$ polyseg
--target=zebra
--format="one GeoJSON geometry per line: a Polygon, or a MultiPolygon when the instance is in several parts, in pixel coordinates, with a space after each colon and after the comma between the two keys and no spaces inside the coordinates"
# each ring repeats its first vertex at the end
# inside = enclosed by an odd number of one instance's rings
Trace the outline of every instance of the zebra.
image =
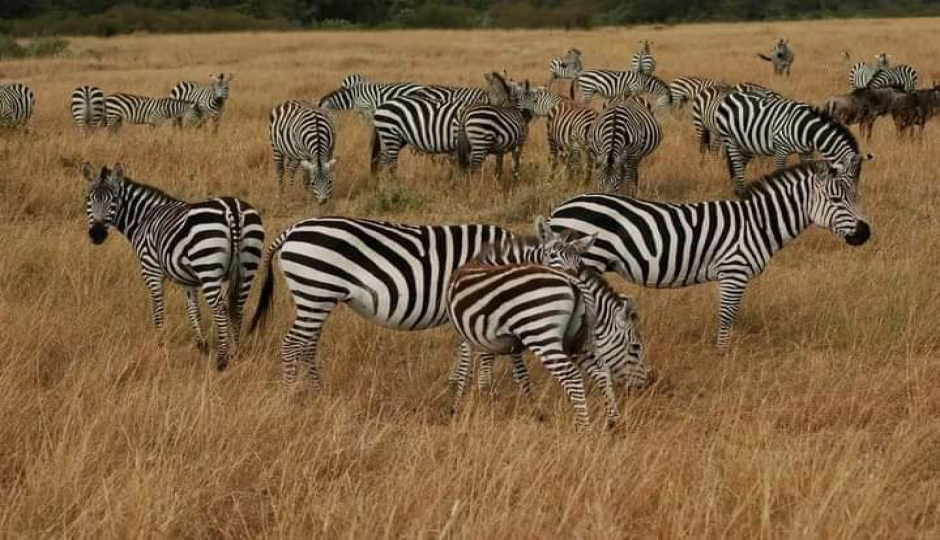
{"type": "Polygon", "coordinates": [[[773,90],[754,83],[746,82],[731,87],[723,86],[714,86],[705,88],[698,92],[693,100],[692,115],[692,123],[698,140],[701,154],[710,151],[717,152],[721,147],[721,142],[718,136],[718,128],[716,120],[716,115],[719,105],[723,99],[733,92],[740,92],[760,97],[782,97],[773,90]]]}
{"type": "Polygon", "coordinates": [[[550,111],[547,121],[547,135],[551,170],[554,175],[560,155],[569,167],[569,173],[575,157],[584,158],[586,174],[590,175],[590,165],[589,156],[588,135],[592,125],[599,116],[599,111],[570,100],[566,100],[550,111]]]}
{"type": "Polygon", "coordinates": [[[105,94],[103,90],[97,87],[84,85],[77,88],[71,93],[70,111],[75,125],[83,129],[86,134],[90,132],[91,129],[105,125],[105,94]]]}
{"type": "Polygon", "coordinates": [[[340,85],[341,88],[349,88],[368,81],[362,73],[353,73],[344,78],[341,82],[340,85]]]}
{"type": "MultiPolygon", "coordinates": [[[[548,117],[555,108],[569,99],[561,95],[542,86],[530,88],[532,103],[532,113],[534,117],[539,118],[548,117]]],[[[514,83],[510,85],[514,96],[518,99],[524,95],[525,91],[523,86],[514,83]]]]}
{"type": "Polygon", "coordinates": [[[642,47],[640,51],[634,54],[631,59],[631,71],[642,73],[648,75],[652,75],[656,68],[656,61],[650,52],[650,46],[652,42],[645,40],[639,42],[642,47]]]}
{"type": "Polygon", "coordinates": [[[721,141],[725,148],[731,180],[736,194],[741,195],[745,193],[745,170],[751,158],[757,156],[772,156],[775,169],[783,168],[789,155],[796,153],[803,159],[809,158],[815,151],[832,164],[841,163],[848,173],[858,176],[862,170],[845,165],[859,155],[859,145],[850,130],[833,119],[823,111],[806,104],[785,99],[763,98],[740,92],[733,92],[720,101],[716,115],[716,122],[721,141]]]}
{"type": "Polygon", "coordinates": [[[392,83],[375,83],[363,80],[349,86],[341,87],[327,94],[320,99],[317,106],[332,112],[351,110],[357,110],[366,120],[370,121],[376,108],[390,99],[413,94],[425,88],[417,84],[408,82],[392,83]]]}
{"type": "Polygon", "coordinates": [[[174,126],[180,127],[184,124],[191,125],[197,123],[201,115],[200,109],[193,103],[186,101],[170,98],[155,98],[123,93],[109,94],[105,100],[105,111],[106,125],[112,133],[116,133],[124,123],[137,124],[149,124],[154,128],[167,122],[173,122],[174,126]]]}
{"type": "Polygon", "coordinates": [[[720,87],[731,87],[728,83],[722,80],[690,76],[675,78],[669,85],[670,96],[672,105],[677,109],[683,108],[686,103],[692,102],[697,94],[706,88],[719,86],[720,87]]]}
{"type": "Polygon", "coordinates": [[[459,87],[439,85],[428,85],[409,96],[416,97],[443,102],[461,102],[465,104],[487,104],[489,99],[487,90],[476,87],[459,87]]]}
{"type": "Polygon", "coordinates": [[[756,55],[761,59],[767,61],[772,62],[775,75],[783,75],[790,76],[790,72],[795,56],[791,48],[787,39],[779,38],[773,47],[770,55],[760,54],[756,55]]]}
{"type": "Polygon", "coordinates": [[[637,328],[636,304],[634,298],[618,295],[595,269],[584,269],[574,276],[562,271],[538,265],[505,265],[497,266],[466,264],[455,273],[448,289],[447,312],[462,341],[453,371],[456,375],[455,404],[459,399],[470,369],[471,348],[482,352],[481,369],[489,369],[496,354],[513,355],[513,374],[526,397],[532,398],[526,369],[520,358],[524,348],[533,351],[562,386],[574,409],[577,429],[582,430],[589,424],[580,366],[590,376],[605,396],[608,426],[614,426],[621,421],[613,388],[613,378],[628,380],[630,386],[645,386],[649,382],[651,370],[644,360],[642,344],[637,328]]]}
{"type": "Polygon", "coordinates": [[[478,170],[488,154],[496,154],[496,177],[501,178],[503,170],[503,153],[511,151],[513,180],[518,181],[520,176],[520,164],[521,150],[528,136],[528,124],[531,119],[535,100],[527,80],[523,86],[521,92],[515,95],[503,77],[494,72],[487,75],[487,81],[490,87],[491,103],[497,101],[497,96],[502,94],[503,105],[480,105],[466,109],[459,122],[457,136],[457,152],[458,164],[462,170],[478,170]]]}
{"type": "Polygon", "coordinates": [[[251,329],[256,330],[271,310],[274,291],[272,260],[277,257],[295,304],[295,318],[281,345],[282,381],[287,389],[295,388],[299,363],[303,363],[314,390],[321,385],[316,354],[322,327],[338,304],[346,304],[362,317],[377,325],[398,330],[412,331],[438,327],[448,322],[445,302],[448,283],[456,269],[478,255],[484,245],[510,243],[500,251],[502,260],[487,259],[493,264],[539,263],[571,271],[580,265],[580,254],[590,247],[594,237],[571,239],[565,234],[553,232],[541,218],[536,219],[537,239],[521,238],[500,227],[478,224],[418,226],[355,218],[320,217],[297,222],[279,235],[269,247],[264,258],[267,272],[251,329]]]}
{"type": "Polygon", "coordinates": [[[581,92],[581,98],[584,103],[589,102],[596,93],[607,99],[612,99],[619,96],[628,96],[637,94],[648,93],[658,96],[656,104],[658,108],[670,107],[671,103],[671,92],[669,86],[655,76],[631,71],[591,70],[585,70],[579,74],[574,83],[581,92]]]}
{"type": "Polygon", "coordinates": [[[105,165],[97,175],[90,163],[84,162],[80,170],[89,184],[86,201],[90,241],[99,246],[106,240],[112,226],[129,240],[137,256],[142,276],[150,295],[152,318],[162,344],[164,324],[163,286],[166,280],[179,284],[186,290],[188,318],[195,333],[197,349],[208,353],[208,343],[202,331],[199,304],[200,289],[211,308],[217,332],[218,345],[216,368],[221,371],[227,367],[231,349],[236,348],[241,326],[243,309],[260,260],[265,235],[260,215],[249,203],[233,198],[215,198],[196,203],[188,203],[173,197],[156,188],[134,181],[125,175],[124,165],[119,163],[109,170],[105,165]],[[223,291],[223,282],[228,282],[227,291],[223,291]]]}
{"type": "Polygon", "coordinates": [[[399,153],[405,145],[410,145],[418,151],[427,154],[451,154],[457,149],[457,125],[464,110],[469,105],[462,101],[441,101],[411,96],[406,96],[388,100],[377,108],[374,115],[371,160],[373,174],[377,174],[382,167],[387,166],[391,174],[396,173],[399,153]]]}
{"type": "Polygon", "coordinates": [[[892,88],[906,92],[911,92],[917,88],[918,80],[918,73],[916,69],[906,64],[897,64],[882,68],[872,77],[867,87],[873,89],[888,88],[892,88]]]}
{"type": "Polygon", "coordinates": [[[15,128],[22,126],[25,133],[30,133],[29,121],[35,108],[36,99],[33,90],[23,83],[0,84],[0,127],[15,128]]]}
{"type": "Polygon", "coordinates": [[[564,56],[551,59],[549,63],[549,78],[547,85],[550,89],[556,81],[564,79],[571,80],[575,79],[583,69],[583,63],[581,59],[581,50],[574,48],[570,48],[564,56]]]}
{"type": "Polygon", "coordinates": [[[291,100],[280,104],[273,108],[269,116],[270,124],[270,139],[278,184],[282,189],[285,173],[292,182],[298,164],[304,169],[306,186],[312,187],[317,202],[321,204],[329,200],[333,192],[336,159],[333,155],[335,145],[336,133],[331,114],[324,109],[311,107],[308,103],[291,100]]]}
{"type": "Polygon", "coordinates": [[[882,70],[890,67],[889,56],[885,53],[881,53],[876,56],[876,61],[874,64],[862,62],[854,64],[849,70],[848,79],[850,92],[861,89],[869,88],[873,78],[882,70]]]}
{"type": "Polygon", "coordinates": [[[746,93],[755,96],[765,98],[783,98],[783,96],[778,92],[772,89],[753,82],[743,82],[737,84],[732,87],[734,91],[746,93]]]}
{"type": "Polygon", "coordinates": [[[233,78],[232,74],[219,73],[210,75],[211,85],[207,87],[201,86],[194,82],[186,81],[180,82],[173,87],[170,94],[172,98],[195,103],[201,114],[201,122],[211,118],[213,125],[213,132],[217,133],[225,105],[229,97],[230,82],[233,78]]]}
{"type": "MultiPolygon", "coordinates": [[[[840,164],[821,160],[801,163],[771,173],[747,188],[749,195],[745,200],[714,201],[689,204],[674,204],[635,199],[605,194],[588,194],[571,198],[554,209],[550,222],[553,229],[598,235],[591,248],[582,255],[584,264],[602,271],[614,270],[625,279],[641,286],[657,288],[675,288],[715,281],[719,282],[720,293],[718,347],[729,346],[732,328],[747,284],[763,272],[772,256],[812,225],[830,230],[852,246],[861,246],[870,238],[871,230],[856,202],[858,184],[855,177],[840,164]]],[[[856,167],[861,158],[856,155],[850,159],[856,167]]]]}
{"type": "Polygon", "coordinates": [[[641,160],[657,148],[663,137],[662,129],[650,110],[632,101],[623,101],[604,110],[588,131],[588,145],[594,160],[594,176],[600,187],[606,191],[617,191],[625,179],[632,193],[636,193],[639,182],[638,168],[641,160]]]}

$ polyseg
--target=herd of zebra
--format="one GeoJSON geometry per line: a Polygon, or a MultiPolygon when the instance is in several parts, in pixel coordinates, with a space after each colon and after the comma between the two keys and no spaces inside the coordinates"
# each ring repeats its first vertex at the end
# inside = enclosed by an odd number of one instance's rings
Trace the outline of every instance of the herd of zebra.
{"type": "MultiPolygon", "coordinates": [[[[265,273],[250,331],[260,330],[272,308],[275,289],[273,262],[277,262],[294,302],[294,319],[281,344],[282,381],[291,390],[305,377],[314,389],[321,385],[317,352],[323,326],[340,303],[375,324],[399,330],[421,330],[451,324],[461,339],[449,376],[455,409],[473,370],[473,352],[479,353],[479,386],[488,387],[495,355],[510,355],[513,376],[525,396],[532,396],[523,350],[532,350],[562,386],[574,410],[578,429],[588,426],[583,373],[588,374],[605,398],[607,423],[618,423],[616,388],[644,388],[655,379],[638,329],[638,302],[610,287],[603,274],[611,270],[635,285],[673,289],[715,281],[719,286],[717,346],[727,348],[745,289],[765,269],[773,255],[811,226],[829,230],[853,247],[867,243],[872,231],[857,203],[862,166],[872,155],[862,153],[852,132],[824,109],[783,97],[774,90],[751,83],[734,84],[698,77],[680,77],[668,85],[653,75],[657,65],[645,41],[628,71],[584,70],[577,48],[550,62],[550,81],[545,88],[512,81],[505,73],[487,73],[485,88],[372,82],[359,74],[350,75],[316,104],[295,99],[275,106],[270,115],[270,139],[279,183],[301,168],[318,201],[330,199],[336,162],[334,113],[354,109],[370,119],[373,128],[372,163],[375,173],[384,167],[394,172],[400,150],[408,144],[420,153],[455,154],[462,168],[476,169],[488,154],[496,154],[499,173],[504,152],[512,153],[514,176],[532,116],[546,116],[552,161],[584,159],[604,192],[574,196],[555,207],[547,221],[537,217],[534,236],[520,235],[490,224],[424,225],[335,216],[306,219],[289,226],[264,249],[266,233],[259,212],[246,201],[222,197],[191,204],[127,176],[124,164],[81,167],[88,184],[86,204],[90,240],[102,244],[112,227],[128,238],[136,252],[151,301],[153,323],[162,335],[164,282],[175,282],[186,290],[189,318],[199,350],[209,350],[198,309],[200,290],[211,308],[217,335],[216,367],[224,370],[242,333],[243,311],[257,273],[265,273]],[[656,148],[663,135],[655,111],[689,104],[702,149],[724,148],[737,199],[677,204],[614,194],[624,180],[636,192],[639,162],[656,148]],[[747,163],[757,156],[772,156],[776,171],[749,183],[744,182],[747,163]],[[568,97],[550,90],[560,79],[572,79],[568,97]],[[594,94],[608,100],[601,111],[587,105],[594,94]],[[790,154],[799,154],[802,163],[786,166],[790,154]]],[[[162,103],[182,102],[197,119],[212,118],[217,125],[228,96],[230,75],[218,75],[208,88],[181,82],[168,98],[141,98],[83,87],[73,95],[73,116],[83,128],[152,121],[170,114],[162,103]]],[[[888,80],[916,84],[916,71],[902,68],[883,76],[891,67],[880,62],[871,69],[856,65],[850,78],[860,92],[888,80]]],[[[5,118],[16,99],[0,93],[5,118]]]]}

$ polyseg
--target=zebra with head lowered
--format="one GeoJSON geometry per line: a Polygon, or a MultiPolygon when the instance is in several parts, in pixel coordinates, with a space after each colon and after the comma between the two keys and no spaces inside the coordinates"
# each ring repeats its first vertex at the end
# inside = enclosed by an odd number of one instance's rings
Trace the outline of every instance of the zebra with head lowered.
{"type": "Polygon", "coordinates": [[[550,89],[553,84],[559,80],[574,80],[583,69],[583,62],[581,58],[581,51],[576,48],[571,48],[566,52],[564,56],[551,59],[549,63],[549,78],[547,85],[550,89]]]}
{"type": "Polygon", "coordinates": [[[70,111],[74,124],[82,129],[87,134],[94,128],[105,126],[105,93],[101,88],[84,85],[77,88],[72,92],[70,102],[70,111]]]}
{"type": "MultiPolygon", "coordinates": [[[[582,195],[564,202],[552,212],[551,228],[598,235],[592,246],[583,256],[584,264],[605,271],[613,270],[629,281],[645,287],[673,288],[718,281],[720,289],[718,344],[722,348],[729,344],[732,328],[747,284],[763,272],[773,255],[811,226],[828,229],[853,246],[864,245],[872,232],[857,204],[857,180],[838,163],[815,161],[802,163],[772,173],[747,188],[749,195],[745,200],[714,201],[690,204],[673,204],[597,194],[582,195]]],[[[856,156],[851,159],[857,167],[861,158],[856,156]]]]}
{"type": "Polygon", "coordinates": [[[588,133],[588,146],[594,159],[594,177],[601,189],[611,192],[616,192],[625,180],[631,194],[636,194],[639,182],[639,165],[642,159],[653,152],[659,145],[663,137],[662,128],[649,109],[630,98],[606,108],[592,125],[588,133]]]}
{"type": "Polygon", "coordinates": [[[669,86],[654,76],[632,71],[592,70],[585,70],[580,73],[573,83],[581,93],[582,102],[588,102],[597,94],[609,100],[617,98],[647,93],[658,96],[655,107],[662,108],[669,107],[671,103],[671,92],[669,86]]]}
{"type": "Polygon", "coordinates": [[[566,234],[553,233],[541,219],[537,220],[538,239],[520,238],[497,226],[474,224],[439,226],[418,226],[344,217],[320,217],[297,222],[279,235],[267,250],[265,259],[268,269],[252,328],[256,328],[270,310],[274,283],[270,265],[276,256],[292,295],[296,310],[292,326],[282,341],[281,354],[283,382],[292,389],[298,375],[298,364],[302,363],[315,389],[321,386],[316,355],[322,327],[338,304],[346,304],[358,314],[377,325],[399,330],[420,330],[438,327],[447,322],[446,293],[451,277],[458,268],[479,254],[482,246],[493,243],[506,244],[499,252],[501,258],[486,258],[490,264],[538,263],[564,269],[576,269],[581,263],[580,255],[594,239],[569,240],[566,234]]]}
{"type": "Polygon", "coordinates": [[[285,174],[292,183],[298,164],[304,169],[305,185],[311,188],[318,203],[322,204],[329,200],[333,193],[336,159],[333,154],[335,146],[336,133],[331,113],[321,108],[316,108],[305,102],[291,100],[282,103],[273,108],[270,114],[270,139],[279,189],[283,189],[283,181],[285,174]]]}
{"type": "Polygon", "coordinates": [[[105,167],[96,173],[89,163],[84,163],[81,171],[89,183],[86,204],[90,240],[97,245],[107,240],[109,228],[113,227],[129,240],[136,253],[144,281],[150,294],[152,317],[162,343],[164,323],[163,283],[169,280],[186,288],[188,319],[196,335],[197,348],[208,351],[208,343],[202,331],[199,304],[200,290],[212,309],[218,340],[216,366],[220,371],[228,365],[230,349],[235,348],[240,333],[243,308],[259,263],[264,242],[264,229],[258,212],[246,202],[233,198],[216,198],[197,203],[189,203],[176,199],[156,188],[136,182],[125,176],[124,166],[118,162],[112,170],[105,167]],[[228,282],[227,291],[223,290],[224,282],[228,282]]]}
{"type": "Polygon", "coordinates": [[[671,103],[675,108],[680,109],[685,106],[686,103],[694,101],[697,94],[707,88],[716,87],[730,87],[728,83],[722,80],[690,76],[678,77],[670,82],[669,88],[671,103]]]}
{"type": "Polygon", "coordinates": [[[650,46],[652,42],[644,40],[640,41],[641,47],[640,51],[634,54],[631,59],[631,70],[648,75],[652,75],[656,68],[656,61],[650,51],[650,46]]]}
{"type": "Polygon", "coordinates": [[[518,181],[520,174],[520,163],[521,151],[528,135],[528,124],[532,117],[532,110],[534,106],[534,95],[531,90],[528,81],[516,91],[496,72],[485,75],[490,93],[490,105],[479,105],[467,108],[461,116],[457,133],[457,152],[458,164],[462,170],[479,170],[488,154],[496,154],[496,177],[501,178],[503,170],[503,156],[508,150],[512,157],[512,172],[514,180],[518,181]]]}
{"type": "Polygon", "coordinates": [[[580,103],[569,100],[565,100],[549,112],[546,129],[548,141],[550,166],[553,176],[556,170],[559,157],[564,160],[570,174],[575,160],[583,160],[585,172],[589,177],[591,169],[589,139],[591,127],[599,116],[598,111],[580,103]]]}
{"type": "Polygon", "coordinates": [[[780,37],[773,47],[770,55],[758,54],[758,57],[766,61],[772,62],[775,75],[783,75],[790,76],[790,72],[795,56],[792,49],[790,48],[788,40],[780,37]]]}
{"type": "Polygon", "coordinates": [[[157,127],[171,121],[175,127],[179,127],[196,124],[201,116],[201,112],[196,105],[191,102],[170,98],[155,98],[122,93],[108,95],[105,100],[105,109],[106,125],[112,133],[116,133],[123,124],[147,124],[153,127],[157,127]]]}
{"type": "Polygon", "coordinates": [[[197,106],[200,112],[201,122],[211,118],[213,125],[213,132],[217,132],[226,103],[229,97],[230,82],[233,78],[232,74],[219,73],[210,75],[211,85],[206,87],[190,81],[183,81],[176,84],[171,90],[170,96],[175,99],[192,102],[197,106]]]}
{"type": "Polygon", "coordinates": [[[359,74],[355,74],[344,79],[341,87],[323,96],[318,103],[318,107],[325,109],[331,112],[354,110],[370,121],[376,108],[393,98],[415,94],[424,88],[420,85],[408,82],[388,83],[376,83],[367,80],[359,74]]]}
{"type": "Polygon", "coordinates": [[[824,112],[810,105],[785,99],[764,98],[740,92],[733,92],[720,101],[716,115],[716,122],[721,140],[725,148],[732,184],[738,196],[745,193],[745,171],[748,163],[754,156],[773,156],[774,167],[779,169],[785,166],[788,156],[795,153],[807,160],[815,151],[832,164],[839,164],[846,174],[858,179],[861,172],[861,162],[858,143],[851,131],[824,112]]]}
{"type": "Polygon", "coordinates": [[[650,381],[651,370],[644,360],[642,345],[637,329],[636,302],[631,298],[617,294],[597,271],[585,268],[575,274],[537,265],[484,265],[471,262],[458,270],[452,278],[448,292],[448,315],[462,338],[459,357],[453,370],[456,374],[455,404],[459,399],[471,369],[471,349],[481,351],[481,382],[488,377],[495,354],[510,354],[513,359],[513,375],[526,397],[532,399],[527,371],[520,354],[525,349],[532,350],[562,386],[575,411],[576,424],[579,430],[588,427],[588,416],[581,367],[592,379],[605,396],[608,426],[616,425],[621,418],[613,388],[613,381],[623,382],[629,387],[645,387],[650,381]]]}
{"type": "Polygon", "coordinates": [[[0,127],[16,128],[22,126],[25,132],[30,133],[29,122],[35,108],[35,92],[24,84],[18,83],[0,85],[0,127]]]}

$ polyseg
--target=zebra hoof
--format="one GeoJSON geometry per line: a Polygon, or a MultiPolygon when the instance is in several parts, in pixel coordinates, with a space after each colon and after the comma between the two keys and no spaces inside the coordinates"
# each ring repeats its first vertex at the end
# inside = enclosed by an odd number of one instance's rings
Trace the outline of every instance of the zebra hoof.
{"type": "Polygon", "coordinates": [[[220,357],[216,362],[216,368],[217,372],[222,372],[226,370],[229,364],[228,358],[220,357]]]}
{"type": "Polygon", "coordinates": [[[196,342],[195,346],[198,352],[204,355],[209,354],[209,345],[207,341],[200,340],[196,342]]]}

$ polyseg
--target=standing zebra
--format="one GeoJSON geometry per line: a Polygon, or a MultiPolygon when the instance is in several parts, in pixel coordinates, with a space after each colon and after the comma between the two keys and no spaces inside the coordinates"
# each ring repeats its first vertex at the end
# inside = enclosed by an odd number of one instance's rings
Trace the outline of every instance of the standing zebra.
{"type": "Polygon", "coordinates": [[[87,135],[93,128],[105,126],[105,92],[100,88],[86,85],[77,88],[71,93],[70,110],[75,125],[81,128],[87,135]]]}
{"type": "Polygon", "coordinates": [[[722,100],[733,92],[740,92],[759,97],[782,97],[773,90],[754,83],[746,82],[731,87],[721,86],[714,86],[704,89],[697,93],[693,101],[692,114],[692,121],[699,144],[700,152],[704,153],[708,151],[717,152],[721,149],[721,142],[716,117],[718,108],[722,100]]]}
{"type": "Polygon", "coordinates": [[[579,74],[574,83],[580,91],[582,101],[589,102],[596,93],[608,100],[620,97],[646,93],[658,96],[656,106],[660,108],[669,107],[671,103],[671,92],[669,86],[654,76],[632,71],[586,70],[579,74]]]}
{"type": "Polygon", "coordinates": [[[573,101],[566,100],[553,109],[549,114],[547,122],[547,134],[551,169],[554,176],[559,157],[563,159],[568,167],[569,175],[575,158],[584,160],[586,174],[590,175],[591,165],[589,155],[589,145],[588,140],[591,127],[600,114],[596,110],[573,101]]]}
{"type": "Polygon", "coordinates": [[[491,94],[491,103],[501,102],[501,105],[479,105],[467,109],[460,120],[457,135],[457,153],[458,163],[462,170],[478,170],[488,154],[496,154],[496,177],[501,178],[503,170],[503,154],[511,151],[513,180],[518,181],[520,176],[520,164],[521,150],[528,136],[528,124],[531,119],[535,100],[527,80],[520,93],[515,95],[503,77],[494,72],[486,76],[491,94]]]}
{"type": "Polygon", "coordinates": [[[201,86],[194,82],[186,81],[180,82],[172,88],[170,96],[175,99],[192,102],[198,107],[203,122],[207,119],[211,119],[213,123],[213,132],[217,134],[224,108],[229,96],[229,90],[232,74],[219,73],[218,75],[210,75],[211,85],[207,87],[201,86]]]}
{"type": "Polygon", "coordinates": [[[549,65],[549,71],[550,75],[547,85],[550,89],[556,81],[564,79],[571,80],[575,79],[583,69],[583,63],[581,57],[581,50],[574,48],[570,48],[563,57],[557,57],[550,60],[549,65]]]}
{"type": "Polygon", "coordinates": [[[264,231],[260,216],[250,204],[235,198],[216,198],[197,203],[189,203],[173,198],[160,190],[125,178],[124,166],[118,162],[110,171],[106,166],[96,175],[89,163],[83,163],[81,171],[90,184],[86,199],[90,240],[97,245],[105,241],[112,225],[130,241],[136,253],[143,278],[150,294],[153,321],[162,342],[164,323],[163,287],[166,279],[179,284],[186,289],[188,319],[196,335],[196,346],[205,353],[209,348],[201,327],[199,296],[200,289],[212,309],[218,338],[217,369],[222,370],[228,365],[230,347],[235,349],[240,332],[243,308],[259,263],[264,242],[264,231]],[[228,282],[228,291],[223,291],[223,282],[228,282]]]}
{"type": "Polygon", "coordinates": [[[32,89],[22,83],[0,84],[0,127],[7,127],[14,128],[22,126],[26,133],[30,133],[29,122],[35,108],[35,95],[32,89]]]}
{"type": "Polygon", "coordinates": [[[488,266],[471,263],[460,268],[454,275],[448,291],[448,315],[462,338],[459,357],[453,370],[456,375],[455,404],[459,399],[470,370],[471,347],[484,353],[480,363],[489,367],[496,354],[514,355],[513,374],[526,396],[531,398],[528,376],[520,354],[523,349],[532,350],[562,386],[575,411],[576,425],[580,431],[588,426],[588,416],[580,367],[590,375],[605,396],[608,426],[616,425],[621,420],[611,378],[626,379],[630,386],[645,386],[649,381],[651,371],[643,359],[642,346],[636,326],[636,305],[634,299],[617,294],[594,269],[583,269],[576,277],[562,271],[535,265],[488,266]]]}
{"type": "Polygon", "coordinates": [[[626,100],[605,109],[591,127],[588,133],[588,144],[594,159],[594,176],[600,187],[606,191],[617,191],[625,179],[630,193],[635,194],[638,188],[639,180],[638,168],[642,159],[653,152],[659,145],[663,136],[661,127],[649,109],[631,100],[626,100]]]}
{"type": "Polygon", "coordinates": [[[697,94],[706,88],[718,86],[725,87],[731,86],[726,82],[719,79],[713,79],[687,76],[674,79],[669,85],[670,96],[672,105],[680,110],[687,103],[693,101],[697,94]]]}
{"type": "Polygon", "coordinates": [[[461,115],[468,106],[464,101],[440,101],[411,96],[389,99],[375,110],[372,143],[372,174],[378,173],[382,166],[386,166],[393,175],[397,170],[398,157],[401,150],[405,145],[410,145],[419,152],[430,154],[451,154],[457,149],[457,127],[461,115]]]}
{"type": "Polygon", "coordinates": [[[789,41],[780,37],[773,47],[770,55],[758,54],[757,56],[763,60],[772,62],[775,75],[783,75],[790,76],[790,72],[794,59],[794,54],[792,50],[789,46],[789,41]]]}
{"type": "Polygon", "coordinates": [[[396,83],[374,83],[366,80],[362,80],[349,86],[341,87],[327,94],[319,102],[317,106],[332,112],[351,110],[355,110],[370,122],[376,108],[390,99],[413,94],[422,90],[423,86],[413,83],[406,82],[396,83]]]}
{"type": "Polygon", "coordinates": [[[650,52],[650,46],[652,42],[645,40],[639,42],[642,46],[641,50],[634,54],[631,59],[631,71],[638,72],[647,75],[652,75],[656,68],[656,61],[650,52]]]}
{"type": "Polygon", "coordinates": [[[183,124],[192,125],[198,122],[201,113],[197,106],[191,102],[170,98],[154,98],[122,93],[108,95],[105,100],[106,125],[112,133],[116,133],[123,124],[148,124],[155,128],[167,122],[171,122],[177,127],[182,127],[183,124]]]}
{"type": "Polygon", "coordinates": [[[583,255],[585,265],[604,271],[613,270],[629,281],[645,287],[674,288],[715,281],[720,284],[718,347],[729,345],[732,328],[747,284],[763,272],[772,256],[812,225],[830,230],[854,247],[864,244],[870,236],[870,229],[856,204],[857,180],[838,166],[822,161],[803,163],[774,172],[748,187],[749,197],[742,201],[715,201],[691,204],[672,204],[598,194],[581,195],[564,202],[553,211],[551,221],[552,228],[598,235],[592,247],[583,255]]]}
{"type": "Polygon", "coordinates": [[[721,140],[725,148],[731,179],[735,191],[739,196],[745,193],[745,170],[751,158],[757,156],[773,156],[774,168],[779,169],[785,167],[788,156],[795,153],[806,159],[815,151],[820,153],[822,158],[833,164],[841,164],[846,173],[852,175],[857,179],[861,172],[858,143],[850,130],[830,117],[823,111],[806,104],[784,99],[763,98],[735,91],[720,101],[716,115],[716,122],[721,140]]]}
{"type": "Polygon", "coordinates": [[[264,258],[268,267],[258,307],[251,328],[255,329],[272,306],[274,281],[270,266],[276,256],[292,295],[296,310],[292,326],[283,339],[281,353],[283,382],[291,388],[298,375],[298,363],[303,363],[314,388],[321,386],[316,355],[322,327],[338,304],[346,304],[358,314],[375,324],[398,330],[420,330],[438,327],[447,322],[446,299],[447,286],[454,272],[478,254],[483,246],[489,244],[506,244],[500,251],[501,259],[488,258],[488,264],[540,263],[566,269],[580,266],[580,255],[594,239],[570,241],[566,235],[553,233],[541,219],[537,220],[538,240],[520,238],[496,226],[470,224],[446,226],[415,226],[355,218],[323,217],[297,222],[279,235],[267,250],[264,258]]]}
{"type": "Polygon", "coordinates": [[[305,184],[312,188],[318,203],[322,204],[332,196],[334,181],[336,159],[333,155],[335,143],[335,130],[331,114],[324,109],[311,107],[308,103],[292,100],[280,104],[273,108],[270,114],[270,137],[276,174],[280,188],[283,189],[283,180],[286,173],[292,183],[298,163],[303,167],[305,175],[305,184]]]}

